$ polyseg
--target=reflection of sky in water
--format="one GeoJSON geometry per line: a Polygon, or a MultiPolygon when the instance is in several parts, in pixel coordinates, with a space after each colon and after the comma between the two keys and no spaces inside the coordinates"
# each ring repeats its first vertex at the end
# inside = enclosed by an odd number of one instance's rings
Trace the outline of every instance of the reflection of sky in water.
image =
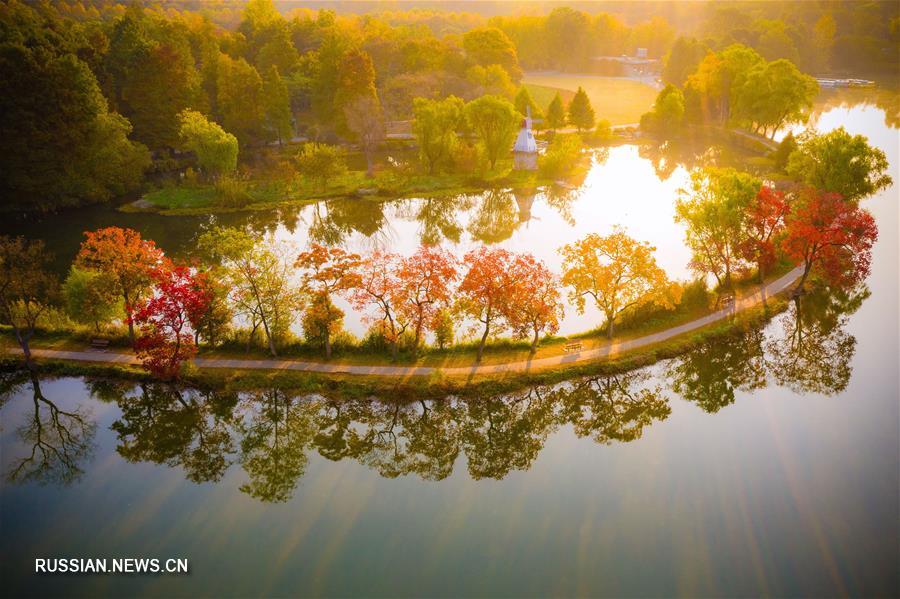
{"type": "MultiPolygon", "coordinates": [[[[631,236],[655,245],[657,261],[673,279],[690,280],[691,274],[686,267],[691,255],[683,243],[683,227],[674,222],[674,202],[678,189],[688,184],[688,172],[679,166],[664,182],[658,178],[650,161],[639,156],[637,146],[625,145],[610,149],[608,158],[592,167],[582,187],[569,193],[572,199],[555,201],[542,192],[536,194],[530,204],[525,194],[495,200],[496,214],[493,220],[503,239],[494,245],[518,252],[529,252],[545,262],[556,273],[561,273],[561,259],[556,249],[592,233],[609,234],[615,226],[622,226],[631,236]]],[[[354,232],[341,243],[348,249],[364,253],[378,246],[405,255],[412,254],[420,243],[423,227],[415,218],[421,199],[384,203],[385,226],[371,236],[354,232]]],[[[484,244],[473,237],[474,221],[486,212],[483,197],[476,196],[471,199],[472,207],[457,214],[457,219],[462,232],[458,244],[444,238],[440,244],[461,258],[466,252],[484,244]]],[[[300,224],[292,231],[279,225],[275,238],[303,249],[309,242],[308,228],[316,219],[315,207],[308,206],[300,211],[300,224]]],[[[583,316],[568,306],[560,331],[563,335],[583,331],[599,325],[604,320],[598,310],[589,304],[583,316]]],[[[336,303],[346,312],[345,327],[359,336],[365,328],[347,301],[339,298],[336,303]]]]}

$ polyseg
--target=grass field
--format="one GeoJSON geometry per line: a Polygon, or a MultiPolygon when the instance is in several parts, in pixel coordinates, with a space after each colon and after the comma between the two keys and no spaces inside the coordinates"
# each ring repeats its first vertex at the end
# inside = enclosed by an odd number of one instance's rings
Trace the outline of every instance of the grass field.
{"type": "Polygon", "coordinates": [[[545,109],[557,91],[561,92],[564,101],[568,101],[580,85],[588,94],[598,119],[606,119],[613,125],[637,123],[641,115],[651,109],[658,91],[649,85],[631,80],[598,76],[561,73],[526,73],[523,80],[538,105],[545,109]]]}

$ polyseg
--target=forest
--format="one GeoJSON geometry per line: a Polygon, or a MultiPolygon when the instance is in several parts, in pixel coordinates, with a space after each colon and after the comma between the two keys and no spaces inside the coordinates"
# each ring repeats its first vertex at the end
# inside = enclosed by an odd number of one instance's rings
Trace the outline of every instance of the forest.
{"type": "MultiPolygon", "coordinates": [[[[537,103],[522,82],[523,72],[535,70],[614,74],[615,64],[596,57],[633,55],[640,49],[663,62],[662,79],[667,84],[641,128],[657,135],[674,135],[683,123],[731,123],[771,137],[786,124],[802,120],[817,88],[808,73],[896,78],[900,16],[894,3],[701,3],[664,7],[608,6],[622,15],[564,6],[522,9],[522,14],[484,14],[417,8],[400,11],[392,4],[361,15],[262,0],[238,2],[25,2],[13,0],[0,6],[0,78],[6,91],[0,100],[0,191],[7,211],[44,211],[115,199],[173,174],[203,185],[224,206],[243,206],[271,180],[305,181],[308,197],[368,187],[401,190],[409,169],[422,174],[482,172],[481,180],[502,170],[522,114],[529,108],[551,129],[568,126],[597,132],[587,143],[609,139],[604,114],[595,115],[585,95],[537,103]],[[413,134],[421,159],[401,173],[386,171],[374,184],[358,177],[347,187],[346,149],[366,155],[365,179],[374,176],[373,157],[394,130],[413,134]],[[281,148],[291,140],[311,142],[299,150],[281,148]]],[[[579,149],[572,140],[560,140],[542,171],[554,180],[579,149]]],[[[463,185],[459,177],[436,184],[445,188],[463,185]]]]}

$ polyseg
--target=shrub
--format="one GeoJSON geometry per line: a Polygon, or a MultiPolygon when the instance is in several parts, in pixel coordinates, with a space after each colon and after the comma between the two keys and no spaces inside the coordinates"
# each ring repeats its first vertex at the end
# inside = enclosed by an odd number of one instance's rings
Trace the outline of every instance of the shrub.
{"type": "Polygon", "coordinates": [[[222,207],[235,208],[244,208],[252,199],[247,190],[247,186],[246,182],[236,178],[223,176],[215,182],[215,187],[217,203],[222,207]]]}
{"type": "Polygon", "coordinates": [[[544,155],[540,156],[538,160],[539,172],[544,177],[553,179],[565,176],[572,173],[578,162],[582,148],[581,138],[576,134],[560,134],[555,135],[544,155]]]}

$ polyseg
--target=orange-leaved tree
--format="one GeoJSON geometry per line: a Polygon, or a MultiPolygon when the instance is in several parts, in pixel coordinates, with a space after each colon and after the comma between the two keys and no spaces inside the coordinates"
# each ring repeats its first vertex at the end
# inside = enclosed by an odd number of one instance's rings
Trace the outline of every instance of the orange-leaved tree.
{"type": "Polygon", "coordinates": [[[874,219],[868,211],[844,200],[839,194],[821,191],[813,188],[805,188],[798,195],[786,220],[786,235],[782,245],[787,256],[802,263],[805,269],[796,290],[802,291],[809,274],[814,270],[823,276],[830,284],[845,285],[860,281],[868,275],[871,262],[871,249],[878,236],[878,230],[874,219]]]}
{"type": "Polygon", "coordinates": [[[348,293],[360,283],[360,275],[357,271],[361,264],[361,257],[357,254],[348,252],[338,247],[327,247],[314,242],[308,251],[299,253],[294,266],[302,270],[301,283],[303,291],[312,296],[311,304],[314,316],[307,320],[316,322],[325,343],[326,358],[330,358],[332,353],[331,336],[343,315],[332,303],[332,295],[336,293],[343,294],[348,293]]]}
{"type": "Polygon", "coordinates": [[[365,310],[369,305],[374,305],[376,309],[375,315],[368,315],[366,319],[380,327],[380,333],[391,346],[392,360],[397,358],[400,338],[411,323],[407,314],[397,309],[397,299],[399,294],[400,282],[397,275],[400,259],[396,254],[376,250],[362,260],[358,268],[359,278],[350,295],[351,304],[358,310],[365,310]]]}
{"type": "Polygon", "coordinates": [[[109,276],[117,293],[123,297],[130,339],[133,343],[135,339],[133,320],[134,309],[152,287],[154,273],[167,262],[164,253],[150,240],[143,240],[139,232],[129,228],[109,227],[85,233],[86,238],[82,245],[74,263],[80,268],[100,272],[109,276]]]}
{"type": "Polygon", "coordinates": [[[571,288],[570,296],[579,311],[583,312],[586,298],[591,297],[606,317],[608,339],[613,336],[615,319],[625,310],[652,303],[665,308],[674,308],[681,296],[681,287],[669,281],[664,270],[657,265],[653,253],[656,249],[647,243],[638,241],[628,236],[619,228],[606,237],[593,233],[578,241],[562,247],[559,251],[563,257],[563,271],[562,282],[571,288]]]}
{"type": "Polygon", "coordinates": [[[413,254],[401,260],[399,264],[397,294],[397,309],[411,324],[415,333],[413,351],[418,351],[424,329],[433,323],[435,316],[441,307],[445,307],[450,303],[454,284],[457,277],[456,259],[452,254],[438,247],[423,245],[413,254]]]}
{"type": "Polygon", "coordinates": [[[510,297],[513,291],[513,280],[510,275],[515,259],[515,254],[501,248],[482,247],[468,252],[462,261],[469,267],[460,284],[458,292],[458,307],[465,314],[484,325],[484,330],[479,344],[477,360],[481,361],[485,345],[492,329],[496,332],[506,325],[504,318],[504,308],[510,304],[510,297]]]}
{"type": "Polygon", "coordinates": [[[560,301],[559,280],[543,263],[529,254],[516,255],[510,271],[511,287],[502,309],[504,317],[517,337],[525,337],[532,333],[531,353],[535,353],[541,332],[553,335],[558,331],[563,312],[563,307],[560,301]]]}

